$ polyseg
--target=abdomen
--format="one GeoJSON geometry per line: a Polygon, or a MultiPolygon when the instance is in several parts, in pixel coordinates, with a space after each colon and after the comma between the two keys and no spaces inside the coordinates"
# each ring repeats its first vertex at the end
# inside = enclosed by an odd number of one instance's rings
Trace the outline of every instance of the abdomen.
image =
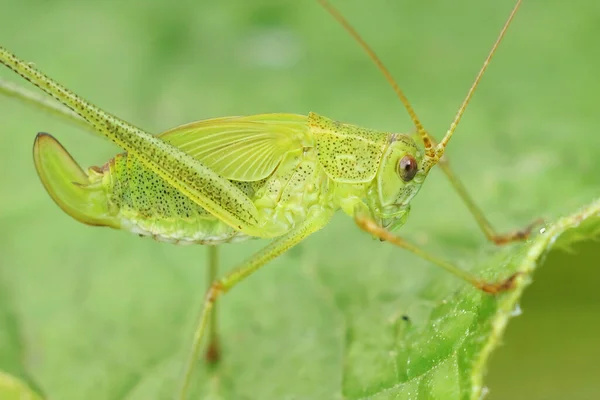
{"type": "MultiPolygon", "coordinates": [[[[184,243],[217,244],[245,240],[249,238],[223,223],[177,190],[159,176],[145,168],[138,159],[127,154],[119,154],[104,166],[102,183],[104,187],[109,206],[121,222],[121,229],[140,235],[151,236],[157,240],[169,242],[184,243]]],[[[251,197],[253,193],[252,185],[242,182],[233,182],[251,197]]]]}

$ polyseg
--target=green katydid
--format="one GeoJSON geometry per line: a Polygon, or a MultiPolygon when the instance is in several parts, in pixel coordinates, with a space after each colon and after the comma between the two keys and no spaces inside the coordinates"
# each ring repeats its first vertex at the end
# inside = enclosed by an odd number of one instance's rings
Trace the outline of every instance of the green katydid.
{"type": "Polygon", "coordinates": [[[444,152],[482,76],[520,5],[518,0],[446,134],[438,145],[423,127],[407,99],[388,71],[371,49],[337,11],[325,0],[318,0],[364,49],[382,72],[406,108],[417,130],[417,136],[377,131],[337,122],[318,115],[270,114],[210,119],[183,125],[154,136],[104,111],[83,99],[1,47],[0,62],[40,88],[71,110],[58,108],[28,96],[26,92],[1,83],[0,90],[43,106],[108,138],[125,150],[102,166],[83,171],[56,139],[47,134],[38,134],[34,146],[34,160],[40,178],[51,197],[66,213],[86,224],[111,227],[153,237],[157,240],[215,245],[257,238],[273,239],[271,243],[222,278],[216,279],[216,252],[212,250],[209,274],[212,284],[207,292],[203,311],[197,326],[179,397],[185,398],[205,331],[209,330],[208,356],[213,359],[219,357],[214,308],[216,299],[262,266],[326,225],[335,211],[341,209],[353,218],[360,229],[420,256],[484,291],[494,294],[511,288],[515,275],[499,282],[485,282],[391,233],[404,224],[410,210],[410,203],[434,165],[439,164],[489,240],[499,244],[527,238],[533,226],[500,236],[496,233],[443,158],[444,152]]]}

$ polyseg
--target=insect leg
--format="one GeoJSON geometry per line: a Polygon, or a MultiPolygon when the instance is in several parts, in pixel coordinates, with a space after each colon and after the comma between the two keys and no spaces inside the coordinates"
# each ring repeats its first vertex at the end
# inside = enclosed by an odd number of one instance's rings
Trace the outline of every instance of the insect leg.
{"type": "Polygon", "coordinates": [[[478,225],[488,240],[498,245],[506,244],[511,242],[524,240],[528,238],[534,227],[542,223],[543,219],[538,219],[522,229],[500,234],[496,232],[481,210],[467,191],[465,187],[452,170],[447,159],[443,157],[438,164],[450,182],[453,187],[475,219],[478,225]]]}
{"type": "Polygon", "coordinates": [[[403,248],[428,261],[433,263],[459,278],[469,283],[478,289],[491,294],[496,294],[510,289],[514,286],[514,282],[519,274],[517,273],[504,280],[497,282],[487,282],[468,272],[442,259],[428,253],[417,246],[393,234],[377,224],[374,220],[363,214],[357,213],[354,218],[357,225],[363,230],[381,239],[389,242],[399,247],[403,248]]]}
{"type": "Polygon", "coordinates": [[[164,141],[108,113],[77,95],[5,49],[0,46],[0,62],[50,95],[84,119],[100,134],[108,138],[128,153],[133,154],[149,169],[163,178],[187,197],[233,228],[251,236],[258,236],[262,233],[258,227],[258,212],[255,206],[245,193],[228,180],[222,177],[195,158],[164,141]]]}
{"type": "Polygon", "coordinates": [[[198,357],[203,336],[211,317],[217,298],[231,289],[236,285],[270,261],[287,251],[308,236],[325,226],[332,216],[333,212],[329,210],[319,209],[313,209],[306,220],[289,232],[275,239],[236,268],[220,279],[213,281],[206,294],[202,311],[194,333],[191,351],[184,370],[182,384],[177,399],[185,400],[191,381],[192,373],[198,357]]]}
{"type": "MultiPolygon", "coordinates": [[[[209,340],[207,349],[205,355],[206,360],[210,363],[215,363],[219,361],[220,357],[220,349],[218,337],[217,318],[217,307],[215,302],[209,323],[209,340]]],[[[209,285],[208,290],[210,290],[212,283],[216,281],[218,277],[219,263],[218,252],[219,248],[216,246],[208,246],[208,259],[209,263],[208,276],[208,281],[209,285]]]]}

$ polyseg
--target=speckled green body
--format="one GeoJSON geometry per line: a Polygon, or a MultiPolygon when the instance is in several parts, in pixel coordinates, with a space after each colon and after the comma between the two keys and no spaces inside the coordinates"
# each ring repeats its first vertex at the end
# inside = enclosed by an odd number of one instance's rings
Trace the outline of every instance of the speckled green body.
{"type": "MultiPolygon", "coordinates": [[[[316,207],[334,211],[344,206],[348,199],[369,198],[369,191],[375,192],[375,177],[385,150],[397,137],[388,133],[378,132],[336,123],[312,113],[308,118],[290,115],[296,123],[294,134],[299,136],[302,147],[288,151],[274,170],[268,177],[255,181],[231,180],[254,204],[258,212],[258,219],[265,237],[279,236],[291,230],[300,222],[305,220],[309,210],[316,207]],[[339,140],[339,136],[345,137],[345,141],[339,140]],[[357,150],[365,157],[357,156],[357,150]]],[[[95,170],[101,175],[94,178],[102,184],[91,186],[96,190],[104,191],[108,211],[120,228],[140,235],[149,236],[161,241],[180,243],[216,244],[241,241],[254,237],[234,229],[182,194],[162,178],[146,168],[135,156],[122,153],[111,160],[100,170],[95,170]]]]}

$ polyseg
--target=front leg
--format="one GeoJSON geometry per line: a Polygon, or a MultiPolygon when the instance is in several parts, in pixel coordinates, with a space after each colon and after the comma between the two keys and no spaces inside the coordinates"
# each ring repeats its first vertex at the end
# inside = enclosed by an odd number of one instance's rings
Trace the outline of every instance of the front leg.
{"type": "Polygon", "coordinates": [[[487,282],[468,272],[444,260],[425,251],[413,244],[400,237],[393,234],[386,229],[382,227],[369,216],[364,207],[357,206],[354,216],[354,220],[358,227],[364,231],[369,233],[382,240],[389,242],[398,247],[403,248],[424,259],[442,268],[457,277],[467,282],[478,289],[491,294],[496,294],[511,289],[518,274],[514,274],[505,280],[497,282],[487,282]]]}
{"type": "MultiPolygon", "coordinates": [[[[437,164],[441,169],[444,174],[449,181],[453,188],[474,218],[479,228],[485,236],[487,240],[497,245],[503,245],[518,241],[526,240],[530,235],[533,229],[537,226],[543,223],[543,219],[539,218],[523,228],[504,233],[497,233],[493,226],[486,217],[484,213],[476,203],[473,198],[468,192],[465,186],[454,172],[450,165],[447,155],[444,154],[437,164]]],[[[420,140],[420,136],[414,133],[413,139],[417,141],[420,140]]],[[[437,146],[437,142],[433,139],[433,146],[437,146]]]]}
{"type": "Polygon", "coordinates": [[[438,164],[450,182],[454,189],[475,219],[479,227],[489,241],[497,245],[502,245],[517,241],[527,240],[534,227],[543,223],[543,219],[538,219],[523,228],[504,233],[497,233],[482,211],[477,205],[467,191],[465,187],[452,170],[446,157],[444,155],[438,164]]]}

